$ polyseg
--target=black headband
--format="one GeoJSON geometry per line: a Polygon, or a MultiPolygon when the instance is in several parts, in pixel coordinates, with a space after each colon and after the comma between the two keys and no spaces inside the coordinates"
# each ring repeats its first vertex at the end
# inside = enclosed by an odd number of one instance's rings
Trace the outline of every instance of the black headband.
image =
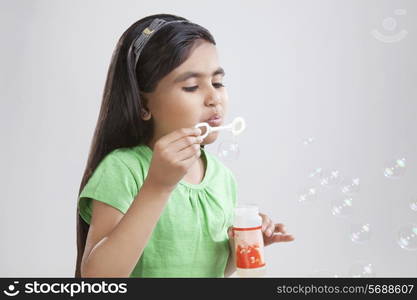
{"type": "Polygon", "coordinates": [[[159,29],[168,24],[175,23],[183,22],[184,23],[189,23],[189,21],[187,20],[182,20],[164,21],[166,20],[155,18],[148,27],[144,29],[141,33],[135,40],[132,44],[133,45],[133,49],[135,56],[135,67],[139,58],[140,54],[148,41],[159,29]]]}

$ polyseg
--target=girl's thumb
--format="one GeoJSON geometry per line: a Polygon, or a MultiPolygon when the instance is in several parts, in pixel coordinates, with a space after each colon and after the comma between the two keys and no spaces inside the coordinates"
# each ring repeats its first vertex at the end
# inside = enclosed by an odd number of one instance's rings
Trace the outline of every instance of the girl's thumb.
{"type": "Polygon", "coordinates": [[[230,226],[228,229],[228,235],[229,239],[234,237],[233,230],[233,226],[230,226]]]}

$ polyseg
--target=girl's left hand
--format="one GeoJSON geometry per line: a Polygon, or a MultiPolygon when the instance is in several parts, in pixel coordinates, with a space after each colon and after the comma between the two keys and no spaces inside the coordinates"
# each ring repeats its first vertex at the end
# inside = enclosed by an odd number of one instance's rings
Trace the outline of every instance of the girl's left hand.
{"type": "MultiPolygon", "coordinates": [[[[259,213],[262,219],[262,231],[263,235],[264,247],[278,242],[289,242],[294,240],[294,238],[291,234],[287,234],[285,228],[284,224],[278,223],[280,224],[274,224],[272,220],[265,214],[259,213]]],[[[225,273],[225,276],[230,276],[236,269],[235,260],[236,262],[236,257],[234,249],[235,249],[233,226],[228,228],[229,246],[232,254],[229,258],[225,273]]]]}
{"type": "MultiPolygon", "coordinates": [[[[262,219],[262,229],[264,244],[265,247],[274,243],[283,242],[289,242],[294,240],[294,238],[291,234],[287,234],[284,224],[279,223],[275,225],[272,220],[265,214],[259,213],[262,219]]],[[[229,240],[231,248],[234,249],[234,243],[232,225],[228,231],[229,240]]]]}
{"type": "Polygon", "coordinates": [[[272,220],[266,215],[261,213],[259,213],[262,219],[262,230],[264,242],[264,246],[266,246],[270,245],[274,243],[283,242],[289,242],[294,240],[294,238],[291,234],[287,234],[285,227],[285,225],[280,223],[276,224],[274,224],[272,220]]]}

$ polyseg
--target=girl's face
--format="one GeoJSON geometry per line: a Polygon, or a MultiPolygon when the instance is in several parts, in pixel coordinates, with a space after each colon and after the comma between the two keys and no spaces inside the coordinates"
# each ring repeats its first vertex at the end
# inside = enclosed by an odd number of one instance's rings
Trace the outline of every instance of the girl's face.
{"type": "MultiPolygon", "coordinates": [[[[228,96],[225,88],[222,83],[224,75],[224,70],[220,67],[216,47],[212,44],[203,40],[198,40],[195,44],[188,59],[183,63],[160,80],[154,92],[144,94],[148,101],[147,106],[154,123],[154,128],[153,137],[151,143],[152,147],[159,138],[171,132],[180,128],[193,127],[198,123],[205,122],[214,115],[218,114],[221,118],[220,122],[216,126],[222,125],[226,112],[226,105],[228,101],[228,96]]],[[[209,144],[214,142],[218,136],[218,132],[211,132],[204,140],[201,144],[209,144]]]]}

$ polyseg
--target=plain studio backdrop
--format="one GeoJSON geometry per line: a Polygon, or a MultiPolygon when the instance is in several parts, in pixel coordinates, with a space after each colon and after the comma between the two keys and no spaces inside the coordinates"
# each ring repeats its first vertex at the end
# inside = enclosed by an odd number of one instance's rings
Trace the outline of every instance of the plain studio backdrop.
{"type": "MultiPolygon", "coordinates": [[[[248,128],[236,140],[240,153],[232,152],[222,160],[236,175],[239,187],[239,203],[255,203],[276,222],[282,222],[296,238],[295,242],[275,244],[266,248],[267,275],[273,277],[330,276],[417,276],[416,226],[417,218],[417,153],[417,58],[417,1],[333,1],[139,1],[0,1],[1,44],[0,53],[1,190],[0,215],[0,277],[71,277],[74,273],[76,253],[76,198],[98,114],[105,80],[112,52],[121,34],[135,21],[150,14],[171,13],[185,17],[207,28],[215,37],[230,99],[227,123],[239,115],[245,118],[248,128]],[[349,196],[342,192],[341,176],[349,185],[356,177],[359,189],[349,196]],[[322,176],[309,176],[320,167],[322,176]],[[385,176],[384,171],[392,171],[394,176],[385,176]]],[[[220,157],[221,150],[232,148],[230,133],[224,132],[207,150],[220,157]]]]}

